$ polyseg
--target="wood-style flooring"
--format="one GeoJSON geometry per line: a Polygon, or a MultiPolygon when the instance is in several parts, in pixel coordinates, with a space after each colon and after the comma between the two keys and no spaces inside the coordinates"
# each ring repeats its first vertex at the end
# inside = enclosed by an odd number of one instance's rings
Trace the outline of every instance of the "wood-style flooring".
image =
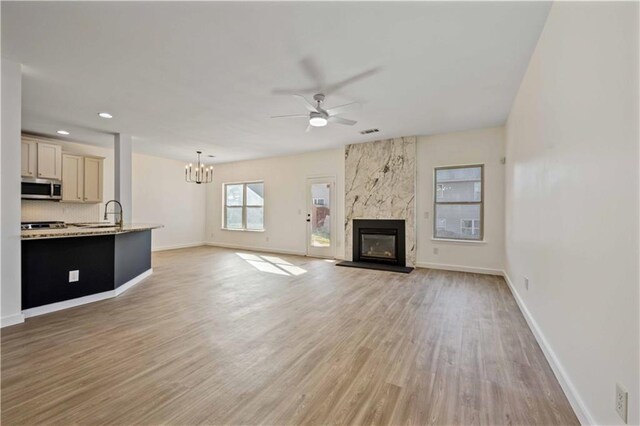
{"type": "Polygon", "coordinates": [[[153,255],[154,275],[117,298],[38,317],[2,330],[1,424],[78,424],[151,425],[232,424],[236,425],[345,424],[439,425],[466,424],[579,424],[502,277],[422,269],[406,274],[337,267],[330,261],[302,257],[255,253],[208,247],[159,252],[153,255]]]}

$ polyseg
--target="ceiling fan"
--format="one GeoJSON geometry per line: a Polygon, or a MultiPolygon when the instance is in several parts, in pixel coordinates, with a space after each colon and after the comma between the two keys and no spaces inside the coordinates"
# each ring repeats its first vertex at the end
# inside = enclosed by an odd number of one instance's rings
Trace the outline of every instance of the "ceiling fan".
{"type": "Polygon", "coordinates": [[[309,132],[312,127],[321,127],[326,126],[329,122],[346,125],[353,125],[358,122],[337,116],[350,111],[360,110],[361,104],[357,102],[347,104],[328,109],[324,109],[322,105],[325,99],[325,95],[321,93],[317,93],[313,98],[316,103],[315,105],[308,101],[304,96],[296,94],[292,95],[302,103],[309,112],[306,114],[299,114],[276,116],[270,118],[307,118],[309,123],[305,132],[309,132]]]}

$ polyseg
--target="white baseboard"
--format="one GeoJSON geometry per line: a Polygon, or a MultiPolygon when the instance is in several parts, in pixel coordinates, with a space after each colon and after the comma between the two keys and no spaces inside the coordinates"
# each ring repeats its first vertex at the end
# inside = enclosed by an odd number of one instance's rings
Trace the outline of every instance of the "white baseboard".
{"type": "Polygon", "coordinates": [[[116,297],[140,282],[152,274],[153,270],[149,269],[116,289],[68,300],[23,310],[22,313],[26,319],[28,318],[54,312],[91,303],[116,297]]]}
{"type": "Polygon", "coordinates": [[[496,275],[503,276],[503,271],[498,269],[494,269],[478,267],[473,267],[458,265],[441,264],[422,262],[416,262],[416,267],[420,268],[424,268],[444,270],[462,272],[476,273],[483,274],[492,275],[496,275]]]}
{"type": "Polygon", "coordinates": [[[151,268],[135,277],[129,281],[118,287],[114,291],[114,296],[118,296],[137,284],[142,281],[153,273],[153,269],[151,268]]]}
{"type": "Polygon", "coordinates": [[[549,344],[542,331],[513,284],[506,271],[502,271],[501,275],[503,275],[528,325],[542,350],[556,377],[578,419],[582,425],[596,425],[597,423],[594,418],[590,413],[586,405],[580,396],[562,364],[549,344]]]}
{"type": "Polygon", "coordinates": [[[242,245],[232,244],[213,242],[209,242],[205,244],[209,246],[242,250],[261,252],[280,254],[286,254],[293,255],[306,256],[306,252],[302,251],[291,250],[272,248],[263,247],[247,246],[242,245]]]}
{"type": "Polygon", "coordinates": [[[154,252],[170,250],[186,248],[197,247],[202,246],[207,244],[207,243],[203,241],[201,242],[197,242],[174,245],[157,247],[152,248],[152,252],[154,252]]]}
{"type": "Polygon", "coordinates": [[[25,319],[25,316],[21,313],[17,314],[11,315],[10,316],[2,317],[0,321],[1,323],[0,325],[2,328],[21,323],[23,323],[25,319]]]}

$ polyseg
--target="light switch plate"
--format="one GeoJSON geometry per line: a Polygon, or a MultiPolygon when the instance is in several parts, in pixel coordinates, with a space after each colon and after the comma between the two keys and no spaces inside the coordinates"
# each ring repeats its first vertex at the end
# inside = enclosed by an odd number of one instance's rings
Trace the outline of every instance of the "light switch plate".
{"type": "Polygon", "coordinates": [[[78,282],[79,280],[79,270],[71,270],[73,271],[69,271],[69,282],[78,282]]]}

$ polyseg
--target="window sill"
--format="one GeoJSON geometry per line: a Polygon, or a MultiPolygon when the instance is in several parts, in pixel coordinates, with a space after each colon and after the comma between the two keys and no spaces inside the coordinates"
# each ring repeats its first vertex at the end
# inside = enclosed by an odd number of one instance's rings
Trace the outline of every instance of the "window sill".
{"type": "Polygon", "coordinates": [[[454,243],[461,244],[459,243],[466,244],[478,244],[480,245],[487,244],[487,240],[475,240],[455,239],[435,238],[431,238],[431,241],[437,242],[454,243]]]}
{"type": "Polygon", "coordinates": [[[255,232],[260,233],[265,232],[265,229],[258,230],[256,229],[238,229],[221,227],[220,229],[224,231],[244,232],[255,232]]]}

